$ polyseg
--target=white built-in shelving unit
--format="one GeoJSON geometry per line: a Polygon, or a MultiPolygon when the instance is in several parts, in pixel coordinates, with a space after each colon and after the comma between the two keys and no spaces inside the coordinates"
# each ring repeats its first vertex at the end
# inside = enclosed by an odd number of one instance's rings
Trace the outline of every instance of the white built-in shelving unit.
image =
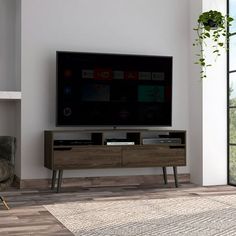
{"type": "Polygon", "coordinates": [[[21,100],[21,92],[19,91],[0,91],[0,99],[1,101],[5,100],[8,101],[13,100],[11,101],[17,100],[21,100]]]}
{"type": "Polygon", "coordinates": [[[20,60],[21,57],[20,50],[21,43],[20,32],[21,17],[20,12],[21,1],[15,0],[11,1],[7,0],[0,0],[0,35],[2,36],[0,42],[0,47],[1,51],[0,56],[0,136],[15,136],[17,140],[17,145],[15,165],[15,174],[20,178],[21,148],[21,97],[21,83],[20,60]]]}

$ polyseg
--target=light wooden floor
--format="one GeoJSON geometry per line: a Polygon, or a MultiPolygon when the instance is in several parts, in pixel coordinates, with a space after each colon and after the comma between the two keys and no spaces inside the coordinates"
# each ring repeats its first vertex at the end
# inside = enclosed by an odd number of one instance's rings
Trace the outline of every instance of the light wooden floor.
{"type": "Polygon", "coordinates": [[[206,187],[200,187],[190,184],[181,184],[179,188],[175,188],[171,184],[167,186],[138,187],[132,186],[123,187],[89,188],[90,189],[82,188],[63,188],[61,193],[56,193],[50,190],[20,190],[12,188],[7,192],[1,193],[5,198],[11,208],[10,210],[5,210],[2,204],[0,207],[0,236],[11,235],[35,235],[33,236],[42,235],[73,235],[64,226],[45,209],[43,205],[63,202],[84,201],[92,200],[91,201],[110,199],[109,200],[154,198],[172,198],[182,196],[190,196],[188,197],[196,196],[236,194],[236,187],[228,186],[206,187]]]}

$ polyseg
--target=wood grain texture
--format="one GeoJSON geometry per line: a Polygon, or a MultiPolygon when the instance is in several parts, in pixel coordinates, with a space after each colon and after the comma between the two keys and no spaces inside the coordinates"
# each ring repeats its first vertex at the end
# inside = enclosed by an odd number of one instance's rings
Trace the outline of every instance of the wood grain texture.
{"type": "Polygon", "coordinates": [[[56,150],[54,152],[54,169],[77,169],[100,168],[114,168],[121,167],[121,149],[120,147],[94,146],[82,146],[78,147],[73,147],[69,150],[64,151],[56,150]]]}
{"type": "MultiPolygon", "coordinates": [[[[171,131],[141,131],[133,130],[132,132],[128,130],[122,131],[126,133],[126,137],[131,141],[134,141],[136,145],[128,146],[112,146],[103,145],[105,138],[105,131],[96,132],[91,130],[92,131],[77,131],[78,132],[91,134],[92,138],[96,143],[101,145],[77,146],[54,146],[53,133],[58,131],[45,131],[45,167],[56,170],[57,169],[65,170],[68,169],[78,169],[101,168],[143,167],[168,166],[182,166],[186,165],[186,148],[185,144],[186,140],[186,132],[173,130],[171,131]],[[158,143],[154,145],[141,145],[142,135],[153,135],[164,134],[168,132],[167,138],[180,138],[181,142],[179,145],[175,144],[167,144],[158,143]]],[[[76,131],[60,131],[63,132],[76,132],[76,131]]],[[[122,132],[117,130],[112,132],[118,132],[122,132]]]]}
{"type": "Polygon", "coordinates": [[[162,185],[158,185],[146,187],[135,186],[87,188],[65,188],[65,192],[59,193],[55,193],[49,190],[40,191],[36,189],[28,190],[21,190],[14,188],[11,189],[7,192],[2,193],[7,201],[11,209],[7,211],[0,203],[0,236],[23,236],[34,235],[38,236],[42,235],[47,236],[51,236],[62,235],[67,236],[74,235],[67,229],[53,216],[44,208],[44,205],[72,202],[105,201],[148,199],[169,199],[173,198],[184,197],[192,199],[193,196],[211,196],[234,195],[236,194],[236,188],[232,186],[223,186],[201,187],[191,184],[181,184],[177,190],[172,183],[166,186],[162,185]]]}
{"type": "Polygon", "coordinates": [[[121,150],[123,151],[122,156],[122,166],[125,167],[139,167],[172,166],[182,166],[186,165],[185,151],[185,147],[181,147],[179,148],[172,146],[172,148],[171,149],[169,145],[145,145],[143,146],[125,147],[121,150]]]}
{"type": "Polygon", "coordinates": [[[53,133],[49,131],[45,131],[44,134],[44,166],[50,169],[54,168],[53,167],[53,133]]]}
{"type": "MultiPolygon", "coordinates": [[[[163,131],[141,131],[133,130],[132,132],[128,130],[123,131],[117,130],[111,132],[110,134],[105,131],[74,131],[69,130],[65,131],[45,131],[45,157],[44,166],[54,171],[59,170],[58,187],[57,186],[58,192],[61,187],[60,184],[63,170],[82,169],[122,168],[149,167],[162,167],[173,166],[174,168],[186,165],[186,148],[185,144],[186,140],[186,132],[173,130],[163,131]],[[78,136],[86,134],[86,136],[90,136],[89,145],[78,145],[80,142],[69,142],[70,145],[64,145],[67,143],[65,142],[54,143],[54,132],[65,132],[69,134],[72,132],[78,132],[78,136]],[[125,136],[127,141],[132,141],[136,145],[105,145],[104,141],[110,137],[115,137],[121,135],[121,134],[125,136]],[[150,145],[143,145],[143,138],[147,139],[151,137],[157,143],[150,145]],[[77,146],[72,145],[77,144],[77,146]]],[[[178,186],[177,181],[177,175],[175,175],[176,188],[178,186]]],[[[53,178],[52,189],[54,185],[55,178],[53,178]]]]}

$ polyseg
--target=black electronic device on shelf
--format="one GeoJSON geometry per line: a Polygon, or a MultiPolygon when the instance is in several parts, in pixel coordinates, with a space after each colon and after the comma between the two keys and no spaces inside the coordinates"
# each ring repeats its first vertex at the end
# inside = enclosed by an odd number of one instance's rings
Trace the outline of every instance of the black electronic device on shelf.
{"type": "Polygon", "coordinates": [[[113,126],[171,126],[172,110],[172,57],[163,56],[145,55],[112,54],[92,53],[65,52],[57,52],[57,97],[56,120],[57,126],[100,126],[104,125],[113,126]]]}
{"type": "Polygon", "coordinates": [[[95,143],[91,140],[85,140],[79,139],[81,140],[54,140],[54,145],[57,146],[69,146],[84,145],[92,145],[95,143]]]}

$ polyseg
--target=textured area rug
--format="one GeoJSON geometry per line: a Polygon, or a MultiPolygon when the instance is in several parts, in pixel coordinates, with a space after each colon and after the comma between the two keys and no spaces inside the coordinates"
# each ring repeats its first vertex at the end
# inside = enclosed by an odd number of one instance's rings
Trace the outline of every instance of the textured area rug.
{"type": "Polygon", "coordinates": [[[92,201],[50,205],[44,207],[53,215],[75,235],[82,236],[163,236],[167,235],[206,236],[210,235],[219,236],[236,235],[236,195],[227,195],[223,196],[180,197],[164,199],[114,200],[92,201]]]}

